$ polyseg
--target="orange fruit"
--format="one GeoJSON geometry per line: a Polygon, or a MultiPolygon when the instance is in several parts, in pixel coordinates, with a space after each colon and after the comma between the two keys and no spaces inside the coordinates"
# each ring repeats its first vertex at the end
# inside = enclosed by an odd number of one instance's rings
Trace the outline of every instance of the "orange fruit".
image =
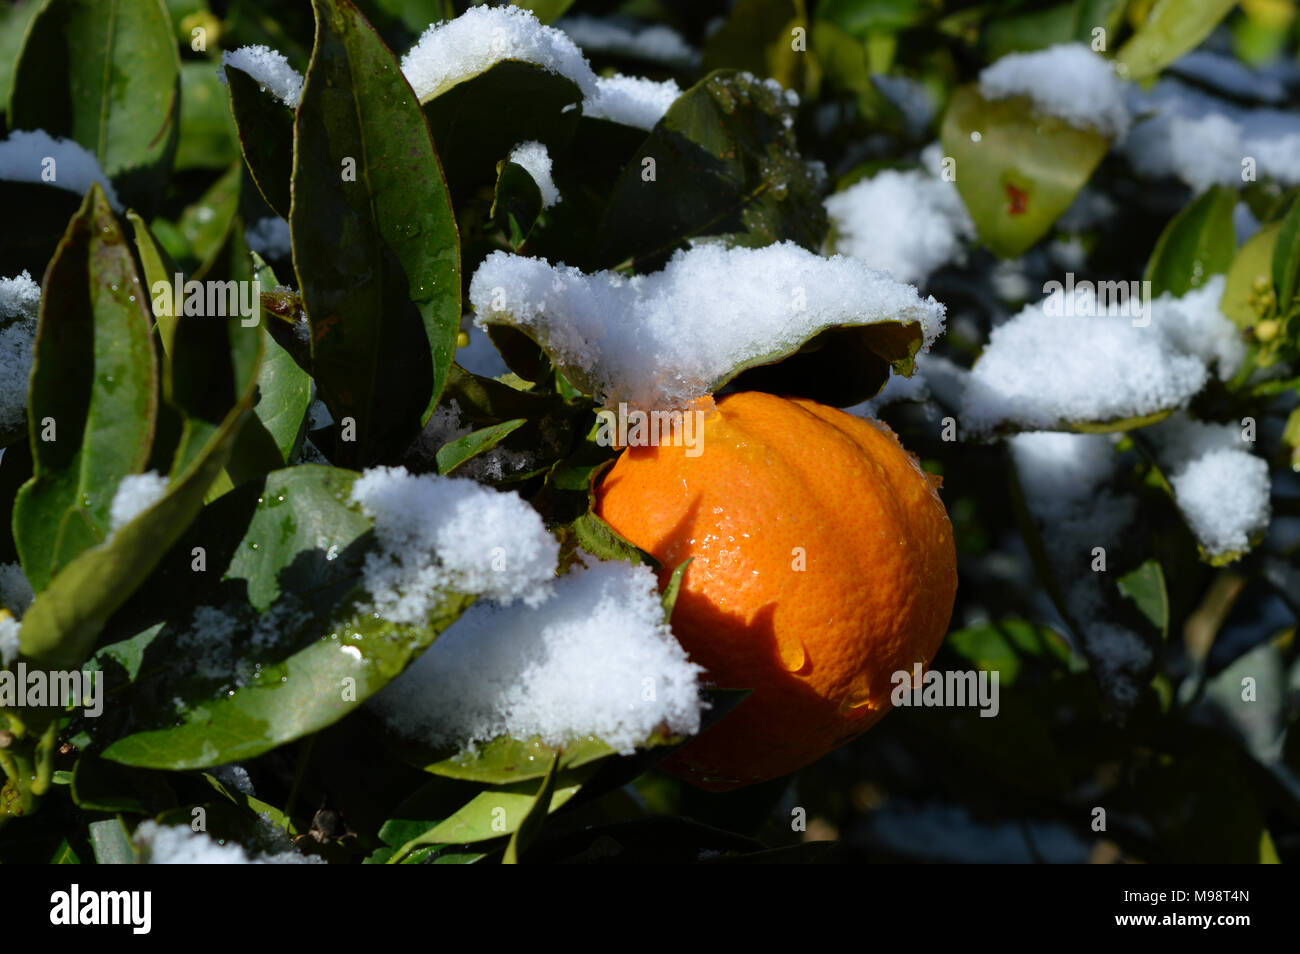
{"type": "Polygon", "coordinates": [[[953,531],[933,480],[886,425],[810,401],[745,391],[727,396],[706,413],[697,457],[682,446],[635,446],[626,448],[596,487],[596,513],[624,537],[659,559],[662,583],[689,558],[670,625],[686,650],[717,687],[754,689],[735,709],[661,763],[661,767],[706,789],[725,790],[784,775],[815,760],[875,724],[890,708],[893,673],[927,665],[945,638],[957,586],[953,531]]]}

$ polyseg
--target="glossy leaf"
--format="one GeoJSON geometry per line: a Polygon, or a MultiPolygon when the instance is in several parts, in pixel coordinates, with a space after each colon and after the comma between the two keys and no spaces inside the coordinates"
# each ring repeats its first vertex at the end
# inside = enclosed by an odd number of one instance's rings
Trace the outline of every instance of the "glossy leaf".
{"type": "Polygon", "coordinates": [[[251,177],[269,206],[286,221],[290,214],[290,183],[293,171],[294,112],[269,93],[262,90],[259,83],[242,70],[227,64],[225,68],[230,109],[237,132],[239,146],[251,177]]]}
{"type": "Polygon", "coordinates": [[[1167,639],[1168,633],[1170,609],[1164,571],[1157,560],[1148,560],[1118,579],[1117,585],[1121,593],[1133,601],[1146,619],[1167,639]]]}
{"type": "Polygon", "coordinates": [[[245,484],[210,505],[180,548],[179,559],[187,559],[190,540],[205,539],[210,567],[221,575],[222,585],[207,597],[237,616],[246,606],[259,613],[276,612],[275,623],[260,641],[235,639],[233,663],[245,674],[216,675],[148,664],[176,657],[175,639],[190,628],[188,617],[163,630],[145,651],[144,680],[133,687],[133,732],[106,747],[104,757],[124,764],[167,769],[201,768],[249,758],[336,722],[401,672],[473,601],[473,597],[449,592],[421,626],[387,623],[360,609],[364,594],[357,587],[360,564],[369,547],[369,521],[348,500],[353,472],[307,465],[274,472],[264,480],[245,484]],[[173,698],[182,701],[179,713],[172,708],[173,698]]]}
{"type": "MultiPolygon", "coordinates": [[[[312,397],[312,382],[310,377],[297,363],[289,352],[276,342],[269,329],[270,324],[278,319],[263,310],[260,325],[264,342],[265,356],[258,374],[258,401],[254,409],[262,424],[273,439],[280,453],[282,463],[290,462],[300,446],[305,430],[307,413],[312,397]]],[[[280,283],[274,273],[259,257],[254,257],[255,271],[262,290],[270,291],[280,283]]]]}
{"type": "Polygon", "coordinates": [[[1051,116],[1035,116],[1027,100],[1021,97],[986,102],[973,85],[955,91],[941,125],[941,140],[945,156],[955,159],[956,183],[982,241],[999,257],[1019,256],[1045,234],[1072,202],[1108,149],[1108,140],[1097,131],[1075,128],[1051,116]]]}
{"type": "Polygon", "coordinates": [[[1128,79],[1139,80],[1153,75],[1199,45],[1235,5],[1235,0],[1155,0],[1144,22],[1117,52],[1115,61],[1122,66],[1128,79]]]}
{"type": "Polygon", "coordinates": [[[43,129],[52,136],[71,138],[94,154],[126,203],[157,194],[171,168],[178,137],[181,82],[179,57],[167,11],[161,0],[47,0],[31,24],[13,74],[8,115],[10,129],[43,129]]]}
{"type": "Polygon", "coordinates": [[[542,783],[536,795],[532,806],[511,836],[503,857],[503,864],[519,864],[520,856],[537,836],[546,820],[554,791],[559,756],[552,756],[542,783]]]}
{"type": "Polygon", "coordinates": [[[781,96],[754,79],[722,70],[706,77],[679,97],[618,177],[600,230],[606,265],[616,265],[631,257],[638,268],[657,268],[673,250],[694,239],[718,236],[731,244],[757,247],[788,240],[819,251],[826,235],[827,221],[814,177],[798,152],[793,131],[785,124],[791,109],[781,96]]]}
{"type": "Polygon", "coordinates": [[[1290,210],[1281,223],[1274,251],[1272,266],[1273,285],[1279,313],[1284,315],[1288,313],[1297,294],[1297,277],[1300,272],[1300,199],[1293,201],[1290,210]]]}
{"type": "Polygon", "coordinates": [[[449,442],[437,450],[436,457],[439,473],[446,475],[451,474],[462,465],[499,445],[503,439],[527,423],[526,419],[519,418],[477,430],[449,442]]]}
{"type": "Polygon", "coordinates": [[[1233,212],[1237,199],[1235,191],[1216,185],[1196,199],[1174,217],[1159,238],[1145,271],[1144,279],[1151,281],[1151,294],[1156,297],[1168,292],[1178,298],[1208,281],[1210,276],[1227,272],[1236,252],[1233,212]]]}
{"type": "Polygon", "coordinates": [[[14,533],[26,575],[37,593],[46,588],[54,575],[85,550],[102,542],[109,534],[109,511],[114,492],[123,477],[140,472],[148,459],[157,415],[157,378],[147,295],[138,278],[126,239],[101,189],[95,184],[72,221],[46,276],[34,353],[35,357],[29,397],[34,476],[21,490],[14,509],[14,533]],[[55,427],[53,441],[41,437],[46,425],[55,427]]]}
{"type": "Polygon", "coordinates": [[[440,396],[454,353],[461,315],[459,243],[450,203],[426,121],[393,55],[347,0],[315,0],[317,40],[296,121],[291,226],[295,267],[312,331],[312,358],[316,384],[335,422],[354,421],[355,441],[338,441],[335,456],[340,463],[367,464],[403,450],[416,435],[440,396]],[[356,181],[342,175],[350,162],[356,181]]]}
{"type": "Polygon", "coordinates": [[[570,80],[533,63],[505,59],[478,74],[425,97],[421,102],[450,188],[458,197],[495,180],[496,164],[518,144],[529,141],[540,141],[553,156],[561,153],[572,136],[580,114],[581,90],[570,80]]]}

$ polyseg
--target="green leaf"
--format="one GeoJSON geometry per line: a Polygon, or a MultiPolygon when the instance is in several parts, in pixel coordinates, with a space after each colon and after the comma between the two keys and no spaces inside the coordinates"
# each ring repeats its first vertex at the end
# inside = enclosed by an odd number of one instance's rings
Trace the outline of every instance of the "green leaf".
{"type": "Polygon", "coordinates": [[[1095,130],[1074,128],[1056,117],[1037,115],[1024,96],[994,101],[984,100],[973,85],[955,90],[940,128],[944,155],[955,159],[957,187],[973,219],[981,240],[999,257],[1017,257],[1045,235],[1057,218],[1068,208],[1108,149],[1108,140],[1095,130]]]}
{"type": "Polygon", "coordinates": [[[94,154],[126,204],[136,204],[158,194],[168,178],[177,144],[181,85],[179,56],[168,14],[161,0],[47,0],[31,24],[13,73],[8,115],[11,129],[42,129],[53,136],[73,139],[94,154]]]}
{"type": "MultiPolygon", "coordinates": [[[[259,371],[257,384],[259,397],[255,409],[258,418],[275,443],[281,455],[281,463],[289,463],[300,447],[305,431],[307,414],[312,398],[312,382],[310,377],[296,362],[291,354],[275,341],[269,330],[269,323],[279,320],[263,311],[261,322],[261,331],[264,341],[265,356],[259,371]]],[[[262,291],[270,291],[280,284],[272,269],[258,257],[254,256],[255,271],[262,291]]]]}
{"type": "MultiPolygon", "coordinates": [[[[421,765],[423,771],[451,779],[497,785],[509,784],[544,777],[553,760],[560,770],[575,769],[614,755],[615,750],[598,739],[590,737],[562,746],[547,745],[538,738],[519,740],[507,737],[501,737],[477,746],[473,751],[461,752],[421,765]]],[[[418,748],[408,748],[407,757],[417,754],[418,748]]],[[[659,740],[652,738],[646,744],[648,748],[657,744],[659,740]]]]}
{"type": "Polygon", "coordinates": [[[1152,76],[1200,44],[1235,5],[1235,0],[1156,0],[1144,22],[1117,52],[1116,61],[1124,69],[1126,78],[1137,81],[1152,76]]]}
{"type": "Polygon", "coordinates": [[[581,91],[574,82],[537,64],[506,59],[469,78],[424,97],[421,104],[428,121],[449,188],[458,198],[495,179],[497,163],[521,142],[540,141],[552,156],[561,155],[572,136],[580,114],[576,106],[582,102],[581,91]]]}
{"type": "Polygon", "coordinates": [[[433,410],[452,364],[461,315],[459,243],[450,202],[426,121],[391,52],[349,3],[315,0],[317,40],[297,117],[294,153],[293,198],[290,219],[295,267],[312,330],[314,379],[335,422],[353,419],[356,440],[337,442],[335,459],[348,464],[368,464],[405,449],[433,410]],[[355,170],[355,182],[341,175],[349,159],[355,170]]]}
{"type": "MultiPolygon", "coordinates": [[[[495,786],[481,792],[452,814],[401,846],[390,859],[388,863],[398,863],[411,852],[424,845],[471,844],[512,834],[525,821],[546,780],[534,780],[507,785],[495,786]]],[[[576,770],[560,773],[555,779],[548,812],[554,812],[575,796],[595,768],[589,765],[576,770]]]]}
{"type": "Polygon", "coordinates": [[[858,114],[861,119],[881,124],[898,119],[897,110],[877,89],[871,78],[871,68],[866,45],[830,22],[819,20],[812,25],[811,32],[812,49],[824,86],[842,90],[852,94],[856,100],[858,114]]]}
{"type": "Polygon", "coordinates": [[[670,623],[673,610],[678,597],[682,580],[685,572],[694,558],[692,557],[683,562],[674,569],[667,583],[664,587],[661,599],[664,612],[665,621],[670,623]]]}
{"type": "Polygon", "coordinates": [[[7,109],[11,94],[13,69],[18,59],[27,28],[41,6],[41,0],[19,0],[0,9],[0,109],[7,109]]]}
{"type": "Polygon", "coordinates": [[[476,457],[494,448],[507,436],[526,424],[528,420],[520,418],[477,430],[451,441],[439,448],[436,454],[438,472],[445,475],[453,473],[459,467],[476,457]]]}
{"type": "Polygon", "coordinates": [[[1273,282],[1279,314],[1286,315],[1290,311],[1297,292],[1297,276],[1300,271],[1300,197],[1292,203],[1290,210],[1282,222],[1277,237],[1272,263],[1273,282]]]}
{"type": "Polygon", "coordinates": [[[1071,653],[1064,638],[1050,628],[1016,619],[1008,619],[964,628],[950,633],[944,644],[982,670],[999,673],[999,682],[1005,686],[1014,685],[1021,672],[1025,657],[1042,658],[1060,664],[1068,662],[1071,653]]]}
{"type": "Polygon", "coordinates": [[[1211,276],[1227,272],[1236,252],[1233,212],[1237,198],[1234,190],[1216,185],[1197,198],[1172,219],[1160,236],[1145,271],[1144,279],[1151,281],[1151,294],[1157,297],[1168,291],[1178,298],[1204,284],[1211,276]]]}
{"type": "Polygon", "coordinates": [[[60,843],[47,863],[51,864],[82,864],[81,860],[66,838],[60,842],[60,843]]]}
{"type": "Polygon", "coordinates": [[[269,206],[286,221],[291,213],[290,185],[293,169],[294,111],[260,88],[260,84],[245,72],[228,64],[225,69],[231,113],[233,117],[240,149],[252,179],[269,206]]]}
{"type": "Polygon", "coordinates": [[[984,57],[989,63],[1011,53],[1032,51],[1060,43],[1067,43],[1075,38],[1076,4],[1068,1],[1040,10],[1029,10],[990,20],[985,23],[981,37],[984,57]]]}
{"type": "Polygon", "coordinates": [[[588,511],[571,523],[569,528],[578,547],[601,560],[621,560],[639,565],[644,564],[658,571],[660,566],[653,556],[637,547],[621,535],[593,511],[588,511]]]}
{"type": "MultiPolygon", "coordinates": [[[[175,283],[175,276],[180,273],[180,269],[141,217],[135,211],[129,211],[126,216],[132,227],[137,256],[143,268],[144,284],[152,313],[155,287],[160,282],[166,285],[166,294],[170,295],[175,283]]],[[[153,313],[157,325],[159,337],[165,349],[170,349],[175,330],[175,315],[153,313]]]]}
{"type": "Polygon", "coordinates": [[[1168,637],[1170,606],[1163,569],[1157,560],[1150,559],[1118,579],[1117,585],[1121,593],[1133,601],[1141,613],[1161,634],[1163,639],[1168,637]]]}
{"type": "Polygon", "coordinates": [[[136,854],[130,835],[122,819],[118,817],[91,822],[88,827],[89,840],[97,864],[136,864],[136,854]]]}
{"type": "MultiPolygon", "coordinates": [[[[20,637],[23,654],[50,668],[72,668],[86,659],[108,618],[132,595],[200,511],[206,492],[227,466],[242,425],[250,418],[262,340],[255,330],[241,327],[238,320],[201,316],[186,316],[177,322],[164,389],[169,401],[186,417],[166,492],[158,501],[117,530],[109,539],[84,551],[55,576],[24,616],[20,637]]],[[[154,348],[146,337],[151,372],[154,348]]],[[[125,252],[125,239],[118,237],[117,248],[125,252]]],[[[108,489],[101,489],[98,496],[108,496],[108,489]]],[[[109,489],[117,486],[109,477],[109,489]]]]}
{"type": "Polygon", "coordinates": [[[142,674],[132,690],[132,733],[109,744],[102,756],[124,764],[173,770],[199,768],[250,758],[336,722],[393,679],[472,603],[475,597],[448,592],[422,625],[392,624],[361,608],[365,594],[358,586],[360,565],[370,548],[370,523],[348,499],[356,473],[304,464],[243,485],[209,506],[174,554],[171,562],[187,560],[191,541],[206,541],[209,572],[220,573],[222,584],[205,598],[241,622],[231,645],[233,670],[225,675],[186,670],[175,640],[191,628],[187,617],[164,629],[146,650],[142,674]],[[248,608],[265,616],[261,638],[253,640],[248,608]]]}
{"type": "Polygon", "coordinates": [[[499,164],[499,171],[494,189],[493,202],[490,214],[497,226],[507,234],[512,248],[518,249],[528,237],[542,210],[543,200],[539,186],[530,173],[517,163],[505,161],[499,164]]]}
{"type": "Polygon", "coordinates": [[[1273,286],[1273,266],[1276,261],[1281,224],[1276,223],[1263,227],[1237,250],[1228,269],[1224,294],[1219,306],[1223,314],[1243,329],[1252,327],[1271,310],[1267,306],[1268,295],[1273,286]]]}
{"type": "Polygon", "coordinates": [[[559,761],[558,756],[552,756],[542,783],[534,799],[533,804],[511,836],[503,857],[503,864],[518,864],[522,853],[541,831],[548,814],[555,786],[556,772],[559,761]]]}
{"type": "Polygon", "coordinates": [[[179,138],[174,163],[177,172],[191,169],[223,169],[240,159],[236,133],[225,91],[213,66],[207,62],[184,62],[181,67],[181,97],[179,138]]]}
{"type": "Polygon", "coordinates": [[[619,175],[602,223],[600,243],[609,266],[631,257],[637,269],[656,268],[673,250],[693,239],[719,235],[732,245],[759,247],[788,239],[817,252],[826,238],[827,222],[815,178],[798,152],[793,129],[786,125],[792,111],[782,96],[753,78],[723,70],[708,76],[680,96],[619,175]]]}
{"type": "Polygon", "coordinates": [[[14,534],[25,572],[36,593],[45,589],[54,575],[86,549],[102,542],[109,534],[109,508],[121,478],[140,472],[148,459],[157,415],[156,372],[146,289],[141,285],[124,235],[98,184],[92,186],[60,245],[44,281],[29,399],[34,476],[21,490],[14,507],[14,534]]]}
{"type": "Polygon", "coordinates": [[[864,37],[870,33],[899,31],[925,22],[940,12],[942,4],[936,0],[826,0],[817,6],[817,18],[833,23],[854,36],[864,37]]]}
{"type": "Polygon", "coordinates": [[[801,89],[806,61],[806,51],[794,49],[794,31],[797,27],[806,33],[808,24],[803,0],[739,0],[731,9],[724,24],[706,39],[702,52],[702,70],[706,72],[727,68],[748,71],[760,77],[771,77],[790,89],[801,89]]]}

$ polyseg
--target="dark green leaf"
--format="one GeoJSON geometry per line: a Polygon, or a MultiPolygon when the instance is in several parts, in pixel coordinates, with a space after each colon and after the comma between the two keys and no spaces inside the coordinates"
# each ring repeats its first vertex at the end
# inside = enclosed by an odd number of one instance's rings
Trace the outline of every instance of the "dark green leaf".
{"type": "Polygon", "coordinates": [[[157,413],[155,355],[150,337],[149,298],[138,278],[126,239],[100,187],[94,184],[70,225],[46,276],[34,353],[35,357],[29,400],[34,477],[20,492],[14,508],[14,533],[26,575],[38,593],[47,587],[52,577],[83,551],[102,542],[109,533],[109,508],[121,478],[140,472],[148,459],[157,413]]]}
{"type": "Polygon", "coordinates": [[[53,136],[71,138],[94,154],[126,203],[134,204],[159,192],[170,171],[177,144],[181,84],[179,57],[168,14],[161,0],[48,0],[31,24],[13,74],[8,117],[12,129],[42,129],[53,136]]]}
{"type": "Polygon", "coordinates": [[[760,77],[772,77],[788,88],[801,90],[807,51],[794,49],[794,29],[808,30],[803,0],[739,0],[732,8],[724,24],[706,40],[702,53],[702,69],[707,72],[728,68],[748,71],[760,77]]]}
{"type": "Polygon", "coordinates": [[[1203,284],[1213,275],[1227,272],[1237,251],[1232,213],[1237,199],[1235,191],[1216,185],[1196,199],[1174,217],[1159,238],[1145,271],[1144,279],[1151,281],[1151,294],[1156,297],[1168,291],[1178,298],[1203,284]]]}
{"type": "Polygon", "coordinates": [[[1117,582],[1120,592],[1133,601],[1146,619],[1167,639],[1168,633],[1170,609],[1164,573],[1159,562],[1153,559],[1144,562],[1140,566],[1120,577],[1117,582]]]}
{"type": "Polygon", "coordinates": [[[225,69],[230,104],[241,150],[251,177],[270,207],[286,221],[290,213],[290,184],[293,168],[294,111],[260,88],[260,84],[240,69],[227,65],[225,69]]]}
{"type": "Polygon", "coordinates": [[[552,156],[559,155],[570,140],[580,114],[581,90],[570,80],[533,63],[505,60],[470,78],[425,97],[421,102],[450,188],[459,199],[478,186],[490,184],[495,179],[497,163],[521,142],[537,141],[545,145],[552,156]]]}
{"type": "Polygon", "coordinates": [[[517,163],[506,161],[501,164],[494,191],[493,203],[490,213],[496,225],[506,233],[513,248],[519,248],[527,238],[542,210],[543,200],[540,189],[530,173],[517,163]]]}
{"type": "Polygon", "coordinates": [[[607,265],[615,265],[632,256],[637,267],[657,267],[673,250],[690,240],[707,236],[724,236],[731,244],[758,247],[789,239],[813,251],[820,250],[828,224],[813,175],[799,154],[790,122],[792,110],[779,93],[742,74],[720,71],[711,74],[679,97],[620,175],[601,226],[601,241],[607,265]]]}
{"type": "Polygon", "coordinates": [[[1300,271],[1300,198],[1292,203],[1290,210],[1282,222],[1273,255],[1272,270],[1274,288],[1279,314],[1287,315],[1297,294],[1297,276],[1300,271]]]}
{"type": "Polygon", "coordinates": [[[282,470],[236,489],[210,506],[185,541],[207,539],[209,567],[221,569],[226,602],[217,606],[230,613],[277,611],[274,625],[257,644],[245,626],[231,643],[233,671],[227,675],[180,670],[175,639],[190,629],[188,618],[165,631],[147,648],[141,679],[134,688],[133,732],[105,748],[104,757],[129,765],[173,769],[200,768],[249,758],[336,722],[399,674],[473,601],[473,597],[449,592],[420,626],[389,623],[360,608],[359,567],[369,546],[369,522],[348,500],[354,473],[309,465],[282,470]],[[182,702],[178,713],[172,699],[182,702]]]}
{"type": "Polygon", "coordinates": [[[316,0],[317,41],[297,116],[291,223],[295,268],[312,331],[314,380],[341,433],[350,418],[356,440],[338,440],[334,457],[343,463],[370,463],[403,450],[417,434],[441,394],[454,354],[461,314],[459,244],[450,203],[428,127],[394,57],[350,3],[316,0]],[[356,181],[342,175],[350,162],[356,181]]]}

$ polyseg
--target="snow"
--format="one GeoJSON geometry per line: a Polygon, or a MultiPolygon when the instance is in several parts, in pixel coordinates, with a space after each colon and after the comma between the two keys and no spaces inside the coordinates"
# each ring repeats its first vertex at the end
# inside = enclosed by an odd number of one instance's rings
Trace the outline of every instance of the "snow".
{"type": "Polygon", "coordinates": [[[34,599],[33,590],[19,563],[0,564],[0,603],[15,615],[20,616],[26,611],[34,599]]]}
{"type": "Polygon", "coordinates": [[[913,373],[909,378],[892,370],[884,386],[878,394],[864,402],[845,409],[848,413],[867,418],[876,417],[883,408],[899,402],[923,402],[935,399],[944,407],[959,407],[968,374],[966,370],[943,357],[933,354],[918,354],[914,360],[913,373]]]}
{"type": "Polygon", "coordinates": [[[610,406],[621,401],[645,410],[683,406],[708,391],[737,367],[798,346],[816,333],[835,325],[896,321],[920,323],[927,348],[943,329],[943,307],[932,298],[922,299],[914,289],[845,256],[821,257],[789,242],[753,249],[707,244],[676,252],[661,272],[629,278],[611,271],[587,275],[574,268],[496,251],[480,265],[469,286],[478,324],[496,321],[512,325],[535,337],[576,382],[580,380],[610,406]]]}
{"type": "Polygon", "coordinates": [[[701,55],[688,44],[676,30],[663,25],[643,25],[630,21],[623,23],[585,15],[562,18],[555,26],[569,35],[576,44],[588,52],[635,59],[677,67],[695,65],[701,55]]]}
{"type": "Polygon", "coordinates": [[[617,74],[610,77],[598,77],[596,92],[584,101],[583,112],[589,117],[602,119],[649,131],[663,117],[682,92],[675,80],[660,81],[617,74]]]}
{"type": "Polygon", "coordinates": [[[405,672],[368,703],[398,732],[440,745],[467,747],[505,735],[522,740],[538,737],[552,746],[593,735],[623,753],[629,753],[657,730],[689,735],[699,731],[701,667],[690,662],[665,622],[654,575],[647,567],[590,559],[592,566],[574,569],[553,584],[554,596],[539,609],[508,608],[476,603],[405,672]]]}
{"type": "Polygon", "coordinates": [[[75,193],[80,196],[85,194],[93,181],[100,184],[110,205],[119,212],[124,210],[111,183],[105,175],[94,154],[78,143],[69,139],[57,139],[42,130],[12,131],[7,140],[0,142],[0,179],[21,182],[43,183],[75,193]],[[46,179],[52,172],[54,179],[46,179]]]}
{"type": "Polygon", "coordinates": [[[584,97],[583,111],[587,115],[650,130],[681,92],[674,80],[661,82],[618,74],[598,78],[576,43],[564,31],[542,24],[531,11],[511,6],[499,7],[472,7],[459,17],[431,25],[402,59],[401,69],[421,102],[425,101],[505,60],[517,60],[535,64],[575,82],[584,97]]]}
{"type": "Polygon", "coordinates": [[[169,826],[145,819],[136,829],[133,840],[141,852],[143,863],[154,864],[324,864],[323,858],[298,854],[290,848],[278,853],[263,853],[251,854],[235,842],[219,842],[200,832],[196,832],[185,826],[169,826]]]}
{"type": "Polygon", "coordinates": [[[978,83],[981,96],[991,101],[1016,96],[1028,97],[1040,112],[1057,117],[1078,128],[1091,128],[1108,137],[1121,136],[1128,127],[1130,118],[1126,100],[1126,84],[1115,73],[1110,62],[1081,43],[1055,45],[1041,50],[1004,56],[981,72],[978,83]]]}
{"type": "Polygon", "coordinates": [[[0,666],[8,667],[17,657],[20,650],[20,641],[19,634],[21,626],[18,620],[7,614],[0,614],[0,666]]]}
{"type": "Polygon", "coordinates": [[[22,425],[27,402],[29,378],[33,357],[33,348],[40,298],[40,289],[26,270],[12,278],[0,278],[0,431],[15,429],[22,425]]]}
{"type": "MultiPolygon", "coordinates": [[[[472,433],[476,429],[464,420],[459,403],[454,399],[436,408],[421,433],[406,453],[406,460],[424,470],[435,470],[437,451],[446,444],[472,433]]],[[[456,476],[491,482],[500,481],[512,474],[524,470],[530,464],[530,456],[522,452],[497,446],[472,458],[456,469],[456,476]]]]}
{"type": "Polygon", "coordinates": [[[1267,461],[1250,452],[1250,444],[1244,440],[1241,425],[1205,423],[1180,414],[1142,432],[1153,440],[1157,458],[1173,489],[1175,501],[1201,545],[1210,557],[1223,557],[1248,551],[1254,541],[1266,532],[1270,516],[1270,479],[1267,461]]]}
{"type": "Polygon", "coordinates": [[[239,48],[235,50],[223,52],[219,74],[224,84],[225,80],[225,68],[230,67],[242,70],[260,84],[262,90],[269,92],[287,107],[295,108],[299,105],[303,91],[304,77],[293,68],[283,54],[264,45],[253,45],[239,48]]]}
{"type": "Polygon", "coordinates": [[[169,478],[152,471],[136,475],[129,475],[123,478],[117,488],[110,506],[110,531],[115,532],[154,505],[165,494],[169,484],[169,478]]]}
{"type": "Polygon", "coordinates": [[[485,595],[503,604],[521,600],[535,607],[547,598],[558,555],[558,540],[546,531],[540,516],[518,494],[497,492],[470,479],[432,475],[412,475],[404,467],[380,467],[367,470],[353,485],[352,498],[374,522],[380,552],[368,554],[363,569],[364,584],[374,600],[375,611],[395,622],[423,623],[447,590],[485,595]]]}
{"type": "Polygon", "coordinates": [[[1199,192],[1217,184],[1240,187],[1243,182],[1243,160],[1253,159],[1256,178],[1273,177],[1288,186],[1300,183],[1300,116],[1293,111],[1238,107],[1172,79],[1162,79],[1148,92],[1134,91],[1132,109],[1139,120],[1122,143],[1122,151],[1137,172],[1150,177],[1174,176],[1199,192]]]}
{"type": "Polygon", "coordinates": [[[938,267],[964,259],[966,242],[974,237],[974,225],[954,184],[931,176],[920,170],[885,170],[827,198],[824,203],[832,224],[832,244],[835,250],[853,257],[904,282],[923,283],[938,267]]]}
{"type": "Polygon", "coordinates": [[[1221,378],[1231,377],[1245,356],[1238,331],[1217,309],[1224,287],[1223,276],[1215,276],[1179,300],[1167,294],[1150,303],[1149,315],[1139,315],[1137,303],[1132,304],[1133,317],[1106,314],[1106,305],[1091,291],[1077,287],[1072,314],[1054,314],[1051,297],[1029,306],[990,334],[989,344],[973,368],[964,401],[963,418],[972,431],[982,434],[1008,422],[1024,429],[1049,430],[1070,422],[1106,422],[1180,408],[1207,383],[1209,365],[1216,365],[1221,378]]]}
{"type": "Polygon", "coordinates": [[[1201,286],[1178,298],[1167,292],[1153,302],[1152,321],[1176,350],[1201,358],[1206,364],[1215,366],[1220,380],[1229,380],[1241,366],[1246,354],[1245,342],[1239,330],[1221,311],[1219,305],[1226,287],[1226,275],[1214,275],[1201,286]]]}
{"type": "Polygon", "coordinates": [[[541,194],[544,209],[552,207],[560,201],[561,196],[552,178],[552,160],[544,144],[536,141],[527,141],[515,146],[509,156],[509,161],[515,163],[525,169],[535,181],[541,194]]]}
{"type": "Polygon", "coordinates": [[[227,788],[251,796],[255,794],[249,774],[245,768],[237,763],[231,763],[217,766],[209,770],[210,774],[227,788]]]}
{"type": "Polygon", "coordinates": [[[457,18],[431,25],[402,59],[401,68],[418,98],[425,101],[503,61],[514,60],[532,63],[572,80],[587,97],[596,92],[596,77],[581,51],[570,37],[558,29],[542,25],[532,12],[518,7],[473,7],[457,18]]]}
{"type": "Polygon", "coordinates": [[[1141,690],[1141,675],[1153,657],[1149,646],[1137,633],[1106,619],[1105,574],[1091,570],[1094,548],[1100,547],[1113,556],[1138,512],[1137,500],[1111,488],[1119,461],[1111,435],[1029,432],[1010,437],[1008,444],[1028,509],[1040,526],[1053,572],[1061,582],[1066,612],[1105,693],[1123,706],[1133,704],[1141,690]]]}
{"type": "Polygon", "coordinates": [[[290,230],[288,223],[278,216],[269,216],[259,220],[245,229],[245,241],[250,249],[267,259],[289,259],[292,253],[290,230]]]}

